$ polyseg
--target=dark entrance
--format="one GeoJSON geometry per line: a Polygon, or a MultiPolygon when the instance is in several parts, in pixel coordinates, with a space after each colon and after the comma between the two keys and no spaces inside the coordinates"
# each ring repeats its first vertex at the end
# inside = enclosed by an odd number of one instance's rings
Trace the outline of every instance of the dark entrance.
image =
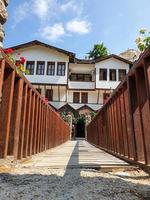
{"type": "Polygon", "coordinates": [[[85,136],[85,120],[81,118],[82,119],[79,119],[76,125],[76,137],[80,137],[84,138],[85,136]]]}

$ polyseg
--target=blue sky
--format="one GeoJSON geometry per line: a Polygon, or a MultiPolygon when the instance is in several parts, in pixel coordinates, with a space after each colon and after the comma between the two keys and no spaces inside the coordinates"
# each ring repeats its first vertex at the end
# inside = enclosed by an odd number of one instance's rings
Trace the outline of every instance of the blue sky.
{"type": "Polygon", "coordinates": [[[12,46],[37,39],[41,41],[76,53],[77,57],[84,58],[87,52],[97,43],[104,42],[105,46],[109,49],[110,53],[118,54],[123,51],[129,48],[136,48],[134,41],[138,34],[138,30],[145,27],[150,30],[150,11],[149,13],[150,4],[150,0],[78,0],[11,0],[8,7],[9,18],[5,26],[6,35],[4,43],[5,47],[12,46]]]}

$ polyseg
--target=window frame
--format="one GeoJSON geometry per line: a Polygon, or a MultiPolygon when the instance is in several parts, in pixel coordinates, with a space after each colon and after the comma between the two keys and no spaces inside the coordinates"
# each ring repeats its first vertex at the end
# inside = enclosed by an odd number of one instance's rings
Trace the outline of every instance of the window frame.
{"type": "Polygon", "coordinates": [[[81,95],[81,103],[86,104],[88,104],[88,92],[82,92],[81,95]],[[84,94],[86,97],[86,101],[84,101],[84,96],[83,98],[84,94]]]}
{"type": "Polygon", "coordinates": [[[57,76],[65,76],[66,74],[66,62],[57,62],[57,76]],[[60,65],[61,67],[61,69],[59,69],[59,67],[60,65]],[[62,69],[63,65],[64,67],[64,69],[62,69]],[[59,73],[60,72],[62,73],[59,73]]]}
{"type": "Polygon", "coordinates": [[[99,81],[107,81],[108,69],[106,68],[99,68],[99,81]],[[104,79],[101,79],[101,73],[102,69],[104,71],[105,69],[106,73],[106,79],[102,78],[104,79]]]}
{"type": "Polygon", "coordinates": [[[112,68],[113,69],[109,69],[109,81],[117,81],[117,70],[112,68]],[[115,80],[111,80],[111,71],[115,71],[115,80]]]}
{"type": "Polygon", "coordinates": [[[80,103],[80,92],[73,92],[73,103],[80,103]],[[77,99],[78,97],[78,101],[75,101],[75,97],[76,99],[75,95],[78,95],[77,99]]]}
{"type": "MultiPolygon", "coordinates": [[[[37,61],[36,68],[36,75],[45,75],[45,61],[37,61]],[[38,69],[39,66],[37,65],[40,64],[43,63],[44,64],[44,68],[42,69],[43,68],[38,69]],[[40,74],[39,72],[40,70],[40,74]],[[41,73],[42,72],[44,73],[41,73]]],[[[41,64],[41,66],[42,66],[42,65],[41,64]]]]}
{"type": "Polygon", "coordinates": [[[72,73],[70,76],[70,81],[81,82],[92,82],[92,75],[90,74],[83,74],[77,73],[79,74],[75,73],[72,73]],[[74,76],[75,80],[72,80],[72,76],[74,76]],[[88,77],[88,80],[85,79],[88,77]],[[79,77],[80,75],[80,79],[79,77]],[[82,76],[82,80],[81,78],[82,76]]]}
{"type": "Polygon", "coordinates": [[[46,92],[45,96],[48,100],[49,101],[53,101],[53,89],[46,89],[46,92]],[[47,92],[50,92],[49,95],[47,92]]]}
{"type": "Polygon", "coordinates": [[[118,69],[118,81],[122,82],[121,81],[123,80],[127,74],[127,70],[125,69],[118,69]],[[124,78],[123,78],[120,80],[120,71],[125,71],[125,73],[124,78]]]}
{"type": "Polygon", "coordinates": [[[29,72],[29,73],[28,75],[34,75],[35,65],[35,61],[26,61],[26,70],[30,71],[29,72]],[[27,67],[29,63],[31,63],[32,63],[32,65],[30,64],[30,70],[28,67],[27,67]],[[31,71],[33,72],[31,73],[30,74],[31,71]],[[32,66],[32,68],[31,67],[32,66]]]}
{"type": "Polygon", "coordinates": [[[47,61],[47,66],[46,75],[49,76],[54,76],[55,74],[55,62],[53,62],[49,61],[48,63],[47,61]],[[52,72],[50,73],[47,72],[52,72]],[[50,66],[50,70],[49,68],[50,66]],[[54,68],[53,69],[53,67],[54,67],[54,68]]]}

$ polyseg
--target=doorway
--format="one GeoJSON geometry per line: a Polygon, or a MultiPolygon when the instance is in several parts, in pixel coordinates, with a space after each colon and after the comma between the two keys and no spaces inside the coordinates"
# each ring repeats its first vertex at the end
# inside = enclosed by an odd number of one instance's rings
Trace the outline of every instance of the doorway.
{"type": "Polygon", "coordinates": [[[77,122],[76,127],[76,134],[75,134],[77,138],[85,138],[85,119],[84,118],[80,118],[77,122]]]}

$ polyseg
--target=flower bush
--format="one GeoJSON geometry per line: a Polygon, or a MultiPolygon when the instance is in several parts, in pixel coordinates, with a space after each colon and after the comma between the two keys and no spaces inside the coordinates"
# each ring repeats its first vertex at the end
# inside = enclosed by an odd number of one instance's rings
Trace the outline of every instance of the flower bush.
{"type": "Polygon", "coordinates": [[[143,28],[139,30],[139,35],[136,39],[135,42],[137,45],[138,49],[142,52],[149,46],[150,46],[150,32],[145,28],[143,28]]]}
{"type": "MultiPolygon", "coordinates": [[[[20,58],[16,61],[12,55],[12,53],[15,51],[13,49],[9,48],[8,49],[4,49],[3,51],[8,57],[15,65],[16,67],[16,71],[19,75],[20,72],[26,74],[26,75],[30,73],[29,72],[24,66],[26,59],[23,57],[18,57],[20,58]]],[[[19,56],[21,55],[19,54],[18,54],[19,56]]]]}

